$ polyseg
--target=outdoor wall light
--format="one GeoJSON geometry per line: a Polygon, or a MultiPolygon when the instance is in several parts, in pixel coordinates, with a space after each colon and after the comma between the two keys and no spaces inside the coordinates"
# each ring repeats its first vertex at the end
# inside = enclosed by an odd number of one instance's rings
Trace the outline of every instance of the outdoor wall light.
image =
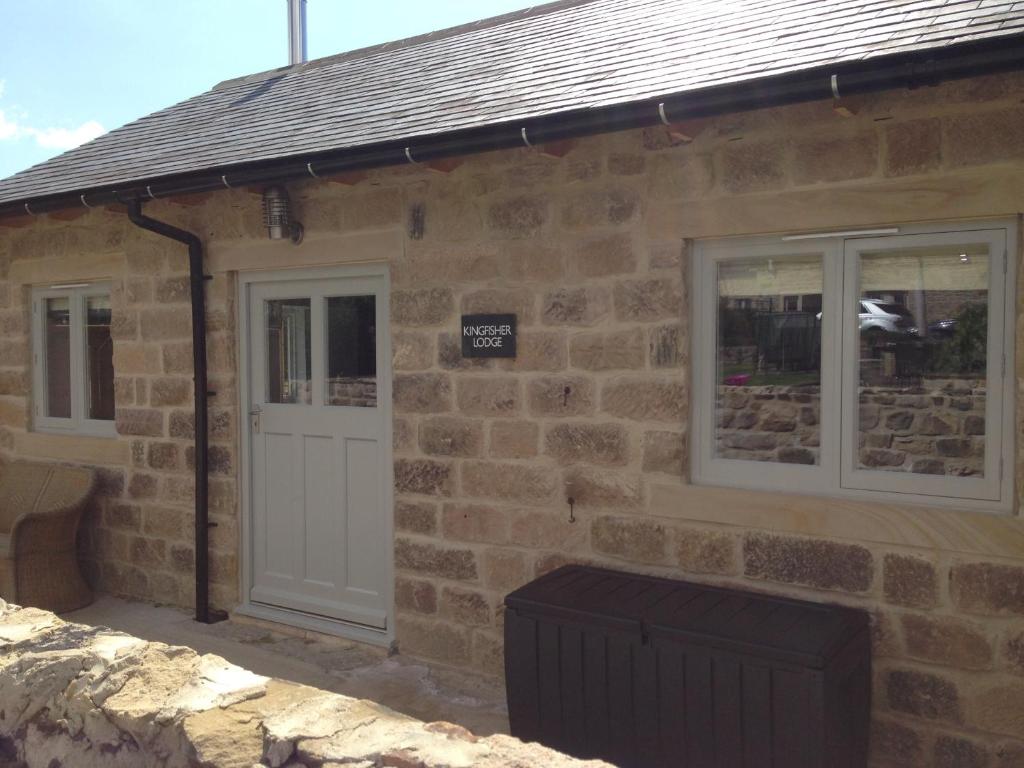
{"type": "Polygon", "coordinates": [[[301,223],[291,220],[291,204],[289,196],[285,188],[281,186],[271,186],[264,190],[262,199],[263,221],[271,240],[290,239],[292,243],[298,245],[303,239],[304,229],[301,223]]]}

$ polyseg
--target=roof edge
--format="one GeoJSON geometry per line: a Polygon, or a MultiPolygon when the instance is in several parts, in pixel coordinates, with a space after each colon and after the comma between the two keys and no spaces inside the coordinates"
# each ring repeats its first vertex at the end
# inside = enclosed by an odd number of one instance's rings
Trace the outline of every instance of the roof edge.
{"type": "Polygon", "coordinates": [[[352,170],[425,162],[442,158],[519,147],[705,117],[833,98],[837,91],[844,96],[924,86],[1002,72],[1024,70],[1024,33],[1015,33],[1002,38],[967,42],[936,49],[909,52],[811,69],[601,107],[556,112],[512,122],[491,124],[452,132],[411,136],[399,141],[210,168],[186,174],[130,180],[121,185],[87,188],[51,195],[15,199],[0,203],[0,216],[35,215],[64,208],[105,206],[137,198],[150,199],[239,187],[329,176],[352,170]]]}

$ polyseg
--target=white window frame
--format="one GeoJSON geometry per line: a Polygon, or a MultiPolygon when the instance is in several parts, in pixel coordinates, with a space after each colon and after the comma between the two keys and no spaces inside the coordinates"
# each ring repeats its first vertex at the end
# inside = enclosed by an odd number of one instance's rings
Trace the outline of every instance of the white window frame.
{"type": "Polygon", "coordinates": [[[84,418],[86,407],[86,325],[85,320],[86,302],[89,297],[103,296],[109,299],[111,295],[111,283],[103,282],[64,287],[58,286],[35,288],[32,293],[33,417],[33,430],[41,432],[107,437],[116,437],[115,421],[84,418]],[[47,400],[45,338],[45,301],[51,298],[67,298],[69,305],[69,333],[71,414],[69,418],[46,416],[45,409],[47,400]]]}
{"type": "Polygon", "coordinates": [[[1014,373],[1015,285],[1016,224],[1012,220],[902,226],[890,233],[850,233],[784,240],[782,235],[697,242],[691,261],[693,280],[692,323],[694,348],[691,451],[691,479],[692,483],[859,499],[888,503],[905,503],[1005,513],[1014,510],[1014,373]],[[984,478],[959,478],[859,469],[858,464],[859,397],[843,395],[857,391],[858,362],[857,324],[842,327],[841,318],[854,316],[859,294],[859,252],[926,244],[988,243],[990,250],[985,469],[984,478]],[[717,272],[722,261],[806,255],[823,255],[823,285],[820,432],[819,465],[799,465],[716,457],[715,404],[717,377],[717,272]]]}

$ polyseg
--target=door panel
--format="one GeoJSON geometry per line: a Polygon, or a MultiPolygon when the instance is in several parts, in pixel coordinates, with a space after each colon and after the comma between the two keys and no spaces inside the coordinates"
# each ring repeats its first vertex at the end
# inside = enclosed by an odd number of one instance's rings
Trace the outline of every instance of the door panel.
{"type": "Polygon", "coordinates": [[[251,451],[252,560],[250,598],[255,602],[384,629],[387,625],[388,549],[386,517],[388,466],[385,413],[378,400],[378,372],[384,370],[386,286],[383,278],[362,278],[264,283],[249,286],[250,402],[249,436],[251,451]]]}

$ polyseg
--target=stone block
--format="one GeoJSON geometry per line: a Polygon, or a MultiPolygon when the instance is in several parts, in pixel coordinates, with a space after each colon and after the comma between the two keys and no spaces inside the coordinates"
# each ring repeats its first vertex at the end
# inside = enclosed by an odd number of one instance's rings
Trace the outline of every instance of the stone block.
{"type": "Polygon", "coordinates": [[[885,766],[887,768],[901,768],[907,766],[924,764],[923,738],[919,732],[898,722],[873,716],[871,722],[871,728],[869,741],[871,765],[885,766]]]}
{"type": "Polygon", "coordinates": [[[482,594],[475,591],[445,586],[442,591],[439,614],[461,626],[486,626],[492,623],[492,610],[488,599],[482,594]]]}
{"type": "Polygon", "coordinates": [[[464,294],[461,300],[461,313],[466,314],[515,314],[517,318],[517,323],[519,327],[533,323],[535,314],[535,291],[526,289],[501,288],[503,289],[483,289],[464,294]]]}
{"type": "Polygon", "coordinates": [[[720,153],[721,183],[726,191],[732,193],[743,193],[776,190],[785,186],[787,159],[783,142],[735,142],[727,145],[720,153]]]}
{"type": "Polygon", "coordinates": [[[576,334],[570,338],[569,354],[572,367],[593,371],[624,370],[642,369],[644,365],[644,343],[642,331],[637,328],[629,330],[609,332],[592,332],[576,334]]]}
{"type": "Polygon", "coordinates": [[[600,465],[617,466],[626,464],[629,459],[629,444],[628,437],[623,427],[617,424],[564,423],[552,425],[546,429],[544,443],[544,453],[565,465],[580,462],[600,465]]]}
{"type": "Polygon", "coordinates": [[[435,504],[431,502],[396,500],[394,510],[396,531],[433,536],[437,531],[437,509],[435,504]]]}
{"type": "Polygon", "coordinates": [[[484,370],[493,368],[493,359],[485,358],[464,358],[462,354],[462,345],[461,338],[457,333],[441,332],[437,336],[437,359],[439,367],[445,370],[484,370]]]}
{"type": "Polygon", "coordinates": [[[524,553],[514,550],[494,548],[485,551],[482,556],[483,576],[484,583],[488,588],[505,593],[509,592],[526,583],[529,579],[524,553]]]}
{"type": "Polygon", "coordinates": [[[675,368],[681,366],[685,361],[685,342],[682,325],[672,324],[651,329],[649,344],[649,360],[652,368],[675,368]]]}
{"type": "Polygon", "coordinates": [[[156,301],[160,303],[190,303],[190,279],[186,276],[180,276],[178,277],[172,277],[160,278],[156,280],[155,289],[155,293],[156,301]]]}
{"type": "Polygon", "coordinates": [[[483,427],[479,420],[450,417],[433,417],[420,422],[419,428],[419,445],[422,452],[428,455],[464,457],[478,457],[482,454],[483,444],[483,427]]]}
{"type": "Polygon", "coordinates": [[[469,630],[457,627],[445,622],[420,620],[405,616],[399,616],[396,621],[396,638],[399,649],[402,653],[461,666],[467,665],[471,659],[471,639],[469,630]]]}
{"type": "Polygon", "coordinates": [[[127,488],[128,497],[136,499],[143,498],[152,498],[157,495],[159,482],[156,476],[137,472],[133,472],[127,488]]]}
{"type": "Polygon", "coordinates": [[[562,248],[544,245],[536,242],[524,242],[510,241],[502,244],[501,264],[507,277],[512,280],[536,282],[547,286],[566,277],[566,259],[562,248]]]}
{"type": "Polygon", "coordinates": [[[735,575],[738,571],[738,545],[736,537],[725,532],[694,528],[682,528],[675,531],[675,556],[680,568],[689,573],[707,573],[727,575],[735,575]]]}
{"type": "Polygon", "coordinates": [[[150,405],[155,407],[168,406],[191,405],[193,397],[193,382],[183,378],[165,378],[156,378],[150,382],[149,399],[150,405]]]}
{"type": "Polygon", "coordinates": [[[751,532],[746,535],[743,546],[744,574],[750,578],[803,585],[821,589],[860,593],[867,592],[872,586],[874,564],[871,552],[862,546],[815,539],[803,539],[764,533],[751,532]]]}
{"type": "Polygon", "coordinates": [[[456,380],[456,400],[459,413],[468,416],[509,416],[518,412],[520,405],[520,394],[519,383],[515,378],[501,377],[476,377],[458,376],[456,380]]]}
{"type": "Polygon", "coordinates": [[[523,331],[518,333],[516,355],[514,359],[500,359],[496,361],[498,366],[506,370],[519,371],[561,371],[567,366],[567,344],[564,331],[523,331]]]}
{"type": "Polygon", "coordinates": [[[974,741],[948,735],[940,734],[936,739],[933,750],[933,759],[931,765],[935,768],[986,768],[989,764],[990,755],[987,749],[974,741]]]}
{"type": "Polygon", "coordinates": [[[638,260],[635,246],[630,234],[614,234],[581,242],[573,255],[572,264],[577,274],[583,277],[603,277],[620,274],[630,274],[636,271],[638,260]]]}
{"type": "Polygon", "coordinates": [[[1024,733],[1024,682],[1017,681],[1006,683],[1001,683],[988,687],[971,697],[968,709],[968,723],[976,728],[989,733],[1011,736],[1018,738],[1024,733]]]}
{"type": "Polygon", "coordinates": [[[394,477],[395,491],[400,492],[440,496],[451,496],[454,490],[454,477],[453,466],[449,463],[426,459],[396,459],[394,465],[394,477]]]}
{"type": "Polygon", "coordinates": [[[415,572],[419,574],[452,580],[475,581],[478,577],[478,571],[476,557],[473,551],[465,548],[448,547],[398,536],[395,540],[395,565],[397,569],[415,572]]]}
{"type": "Polygon", "coordinates": [[[1019,630],[1010,634],[1006,640],[1003,650],[1003,655],[1010,669],[1016,673],[1020,674],[1024,674],[1024,630],[1019,630]]]}
{"type": "Polygon", "coordinates": [[[876,175],[879,164],[879,140],[874,131],[852,136],[839,136],[828,138],[815,137],[799,142],[792,156],[792,176],[795,184],[813,184],[823,182],[836,182],[870,177],[876,175]]]}
{"type": "Polygon", "coordinates": [[[993,651],[991,644],[979,626],[947,616],[914,614],[908,613],[900,618],[907,656],[938,664],[964,669],[986,669],[992,667],[993,651]]]}
{"type": "Polygon", "coordinates": [[[885,690],[890,708],[896,711],[929,720],[939,720],[960,723],[963,718],[960,696],[955,684],[947,678],[938,675],[910,670],[897,670],[889,670],[884,679],[885,690]]]}
{"type": "Polygon", "coordinates": [[[642,469],[646,472],[661,472],[674,475],[682,475],[685,470],[685,458],[686,452],[685,437],[682,433],[662,431],[648,431],[643,434],[642,447],[642,469]]]}
{"type": "MultiPolygon", "coordinates": [[[[114,306],[111,317],[110,334],[113,341],[133,341],[138,338],[140,320],[137,311],[120,309],[114,306]]],[[[152,334],[166,333],[170,336],[183,335],[172,329],[169,325],[164,327],[161,320],[151,319],[149,327],[152,334]]],[[[190,319],[185,317],[189,324],[186,329],[190,328],[190,319]]],[[[159,336],[152,336],[149,338],[159,338],[159,336]]],[[[142,339],[148,339],[144,335],[142,339]]]]}
{"type": "Polygon", "coordinates": [[[553,471],[546,467],[509,463],[466,461],[462,464],[461,471],[462,490],[465,495],[473,497],[529,503],[541,503],[551,501],[559,489],[557,478],[553,471]]]}
{"type": "Polygon", "coordinates": [[[450,288],[426,288],[424,289],[391,291],[391,318],[393,323],[400,326],[431,326],[444,323],[454,316],[454,301],[450,288]]]}
{"type": "Polygon", "coordinates": [[[678,241],[652,242],[648,247],[648,267],[653,270],[664,269],[677,269],[682,266],[687,249],[684,244],[678,241]]]}
{"type": "Polygon", "coordinates": [[[577,325],[586,326],[593,325],[605,319],[611,311],[611,297],[609,291],[602,287],[577,287],[557,289],[548,293],[543,297],[541,315],[545,325],[577,325]]]}
{"type": "Polygon", "coordinates": [[[614,305],[616,319],[625,322],[649,322],[679,317],[683,312],[683,297],[681,284],[677,278],[667,276],[654,279],[628,280],[617,283],[614,289],[614,305]]]}
{"type": "Polygon", "coordinates": [[[445,539],[451,540],[500,544],[508,541],[508,516],[506,512],[486,505],[447,503],[442,507],[442,531],[445,539]]]}
{"type": "Polygon", "coordinates": [[[393,367],[395,371],[421,371],[431,367],[434,359],[434,334],[414,331],[394,331],[392,335],[392,355],[393,367]]]}
{"type": "Polygon", "coordinates": [[[929,173],[937,169],[941,162],[941,121],[935,118],[929,118],[891,124],[885,129],[886,145],[885,170],[886,176],[900,176],[929,173]]]}
{"type": "Polygon", "coordinates": [[[147,455],[147,463],[150,468],[160,470],[173,471],[179,469],[181,465],[181,460],[179,447],[177,443],[171,442],[154,442],[149,444],[147,455]]]}
{"type": "Polygon", "coordinates": [[[1024,156],[1024,133],[1020,129],[1024,116],[1024,109],[1017,107],[996,111],[987,110],[965,113],[948,117],[943,120],[943,129],[945,136],[945,160],[951,167],[958,167],[996,163],[1004,163],[1024,156]]]}
{"type": "Polygon", "coordinates": [[[401,452],[410,451],[414,449],[416,441],[416,431],[414,423],[411,419],[398,416],[392,416],[393,448],[395,452],[401,452]]]}
{"type": "Polygon", "coordinates": [[[0,370],[0,396],[11,396],[22,397],[27,395],[29,387],[27,371],[15,370],[0,370]]]}
{"type": "Polygon", "coordinates": [[[140,536],[136,536],[131,539],[130,560],[133,564],[150,569],[159,569],[163,564],[166,558],[167,546],[165,541],[140,536]]]}
{"type": "Polygon", "coordinates": [[[487,225],[489,230],[497,236],[513,238],[525,238],[535,236],[543,229],[549,218],[549,205],[547,199],[530,195],[521,195],[492,203],[487,212],[487,225]]]}
{"type": "MultiPolygon", "coordinates": [[[[193,514],[172,507],[156,506],[147,505],[143,510],[143,517],[142,532],[149,536],[167,541],[181,541],[190,540],[194,535],[193,514]]],[[[211,539],[212,531],[220,529],[221,525],[218,521],[217,529],[211,529],[211,539]]],[[[232,540],[232,545],[236,545],[236,541],[232,540]]]]}
{"type": "Polygon", "coordinates": [[[565,470],[563,481],[565,498],[572,497],[577,505],[584,507],[605,508],[634,508],[642,503],[642,488],[640,478],[631,474],[623,474],[605,469],[578,466],[565,470]]]}
{"type": "MultiPolygon", "coordinates": [[[[178,308],[153,308],[139,310],[139,320],[141,331],[141,338],[145,341],[161,341],[185,339],[191,339],[191,317],[189,308],[185,306],[178,308]]],[[[134,332],[129,337],[134,339],[134,332]]]]}
{"type": "Polygon", "coordinates": [[[163,412],[159,410],[136,408],[116,408],[115,413],[115,428],[119,435],[146,436],[162,437],[164,428],[163,412]]]}
{"type": "Polygon", "coordinates": [[[437,612],[438,604],[437,590],[433,583],[423,580],[397,576],[395,580],[395,605],[399,610],[411,611],[424,614],[433,614],[437,612]]]}
{"type": "Polygon", "coordinates": [[[663,525],[641,518],[628,518],[598,517],[591,524],[591,542],[593,549],[597,552],[635,562],[650,563],[662,563],[666,557],[668,535],[663,525]]]}
{"type": "Polygon", "coordinates": [[[1024,616],[1024,567],[981,562],[983,563],[957,563],[952,568],[950,578],[950,594],[955,606],[962,612],[985,615],[1011,615],[1024,616]]]}
{"type": "Polygon", "coordinates": [[[556,545],[563,550],[574,550],[584,546],[587,539],[587,526],[577,517],[576,522],[570,522],[568,503],[559,508],[556,506],[552,509],[518,509],[509,512],[509,542],[514,545],[535,550],[545,549],[556,545]]]}
{"type": "Polygon", "coordinates": [[[609,225],[620,225],[628,223],[636,217],[641,208],[641,200],[636,191],[627,187],[613,187],[609,188],[588,188],[575,191],[567,197],[561,213],[562,224],[568,229],[577,230],[609,225]]]}
{"type": "Polygon", "coordinates": [[[539,426],[534,422],[521,420],[493,421],[490,426],[488,448],[488,455],[493,458],[530,458],[537,455],[538,449],[539,426]]]}
{"type": "Polygon", "coordinates": [[[934,565],[930,561],[909,555],[887,554],[883,561],[883,590],[886,600],[891,603],[902,606],[927,609],[936,607],[938,600],[938,579],[934,565]]]}
{"type": "Polygon", "coordinates": [[[654,421],[672,424],[684,424],[686,417],[686,388],[683,382],[675,380],[653,380],[646,378],[615,379],[603,386],[601,396],[601,411],[617,417],[641,421],[654,421]]]}
{"type": "Polygon", "coordinates": [[[451,380],[448,374],[440,373],[409,373],[405,374],[395,374],[393,378],[393,402],[398,413],[434,413],[450,411],[452,406],[451,380]]]}

